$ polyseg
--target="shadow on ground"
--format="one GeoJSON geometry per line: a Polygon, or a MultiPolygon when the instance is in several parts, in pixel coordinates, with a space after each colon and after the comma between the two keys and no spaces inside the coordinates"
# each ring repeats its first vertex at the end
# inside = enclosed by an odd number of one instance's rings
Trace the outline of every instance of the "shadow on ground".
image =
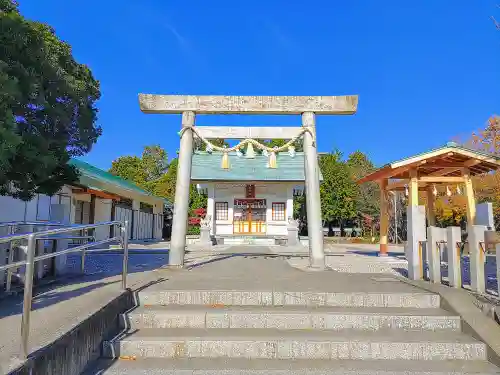
{"type": "MultiPolygon", "coordinates": [[[[379,251],[375,251],[357,250],[348,250],[347,253],[352,254],[367,256],[372,257],[378,257],[379,251]]],[[[405,259],[404,253],[400,252],[388,252],[387,255],[393,257],[403,260],[405,259]]]]}
{"type": "MultiPolygon", "coordinates": [[[[91,253],[87,254],[85,261],[85,274],[81,274],[81,254],[68,254],[68,272],[63,276],[45,280],[39,285],[35,287],[32,305],[32,310],[40,309],[80,296],[109,285],[121,283],[121,280],[109,281],[98,281],[122,274],[123,264],[123,254],[111,251],[91,253]],[[78,284],[86,284],[79,287],[78,284]]],[[[140,273],[157,269],[168,263],[168,252],[164,250],[160,252],[141,251],[130,251],[128,266],[128,274],[140,273]]],[[[11,296],[7,296],[1,300],[0,318],[20,314],[23,306],[23,299],[22,286],[18,285],[18,293],[11,296]]]]}

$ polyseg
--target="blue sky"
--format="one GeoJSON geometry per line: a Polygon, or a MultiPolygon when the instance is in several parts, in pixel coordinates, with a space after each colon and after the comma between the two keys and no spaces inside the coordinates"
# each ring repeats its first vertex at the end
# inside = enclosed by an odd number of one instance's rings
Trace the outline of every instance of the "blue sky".
{"type": "MultiPolygon", "coordinates": [[[[493,0],[421,0],[417,1],[377,0],[240,1],[88,0],[82,2],[55,0],[19,0],[24,16],[51,24],[60,38],[71,44],[77,61],[89,65],[101,85],[102,97],[98,104],[103,135],[85,160],[101,168],[109,168],[112,160],[122,155],[140,154],[144,145],[159,144],[173,157],[177,149],[180,115],[145,115],[139,111],[137,93],[252,95],[359,95],[358,113],[353,116],[320,116],[317,121],[319,152],[338,148],[347,154],[356,150],[364,151],[379,165],[439,146],[456,137],[464,137],[484,125],[489,116],[500,111],[500,36],[489,17],[500,13],[493,0]]],[[[300,125],[300,116],[197,116],[197,125],[300,125]]]]}

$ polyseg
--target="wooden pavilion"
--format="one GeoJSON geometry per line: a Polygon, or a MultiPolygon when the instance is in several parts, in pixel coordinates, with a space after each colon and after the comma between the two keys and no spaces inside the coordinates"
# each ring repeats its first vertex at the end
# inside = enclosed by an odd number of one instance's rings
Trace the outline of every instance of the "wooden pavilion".
{"type": "Polygon", "coordinates": [[[388,192],[393,191],[399,191],[408,189],[409,205],[418,206],[419,191],[425,191],[427,195],[427,217],[429,225],[435,225],[434,204],[435,198],[433,192],[435,184],[461,184],[465,186],[464,192],[467,199],[466,208],[468,224],[474,224],[476,215],[476,204],[471,177],[491,172],[500,168],[500,158],[490,154],[460,146],[453,142],[449,142],[443,147],[388,164],[374,172],[358,180],[359,184],[370,182],[377,182],[380,187],[380,256],[387,256],[389,218],[388,207],[388,192]]]}

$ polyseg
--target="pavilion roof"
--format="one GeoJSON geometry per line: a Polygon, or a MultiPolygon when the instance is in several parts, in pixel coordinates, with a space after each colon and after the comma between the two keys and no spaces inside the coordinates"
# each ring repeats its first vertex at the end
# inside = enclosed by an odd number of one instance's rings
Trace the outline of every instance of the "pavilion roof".
{"type": "Polygon", "coordinates": [[[467,148],[459,145],[454,142],[449,142],[445,146],[387,164],[374,172],[358,180],[359,184],[372,181],[377,181],[389,179],[406,179],[410,178],[409,173],[410,169],[418,169],[419,176],[461,176],[461,168],[469,168],[470,175],[477,175],[487,173],[496,170],[500,168],[500,158],[494,155],[484,152],[467,148]]]}
{"type": "MultiPolygon", "coordinates": [[[[222,154],[218,152],[209,153],[207,152],[197,151],[193,154],[192,163],[191,180],[196,182],[213,181],[275,181],[280,182],[291,181],[305,181],[304,162],[304,154],[298,151],[293,157],[287,152],[282,152],[277,154],[277,168],[267,168],[268,157],[262,155],[256,154],[254,158],[239,157],[233,152],[229,152],[229,169],[221,169],[221,162],[222,154]]],[[[322,176],[320,172],[320,180],[322,180],[322,176]]]]}

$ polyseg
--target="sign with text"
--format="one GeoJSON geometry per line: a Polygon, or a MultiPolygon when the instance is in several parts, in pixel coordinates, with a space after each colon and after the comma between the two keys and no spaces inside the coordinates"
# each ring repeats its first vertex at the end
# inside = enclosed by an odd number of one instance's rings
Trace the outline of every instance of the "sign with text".
{"type": "Polygon", "coordinates": [[[245,191],[246,189],[246,193],[245,197],[248,198],[255,198],[255,185],[246,185],[245,191]]]}
{"type": "Polygon", "coordinates": [[[266,200],[264,199],[235,199],[234,202],[234,207],[239,208],[266,208],[266,200]]]}

